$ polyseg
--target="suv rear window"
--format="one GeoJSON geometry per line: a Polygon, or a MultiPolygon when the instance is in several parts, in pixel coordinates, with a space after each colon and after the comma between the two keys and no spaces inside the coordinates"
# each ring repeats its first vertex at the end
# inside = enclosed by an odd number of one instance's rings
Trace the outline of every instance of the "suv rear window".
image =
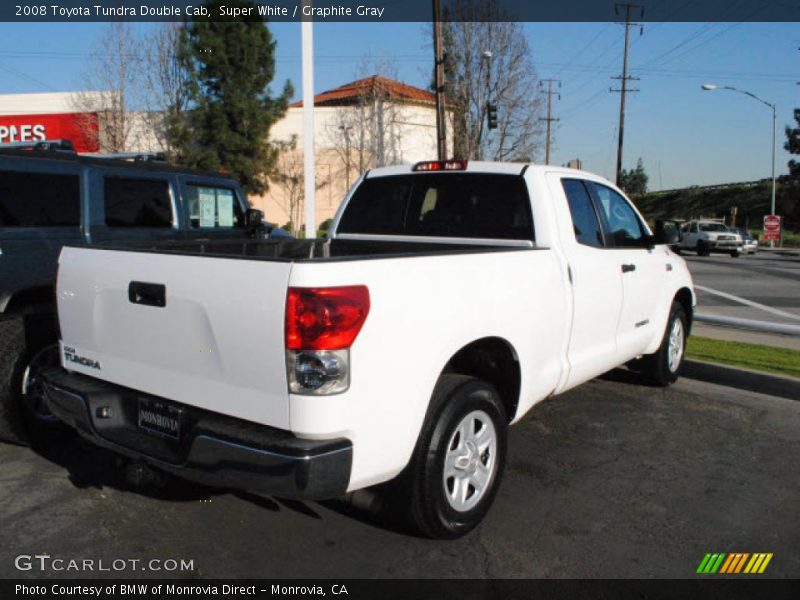
{"type": "Polygon", "coordinates": [[[189,184],[187,188],[187,197],[190,216],[190,223],[193,228],[230,228],[243,226],[244,214],[233,190],[226,188],[189,184]]]}
{"type": "Polygon", "coordinates": [[[45,227],[78,226],[80,221],[80,194],[79,179],[77,175],[69,175],[14,171],[0,171],[0,227],[45,227]]]}
{"type": "Polygon", "coordinates": [[[109,227],[143,227],[154,228],[171,227],[173,222],[172,207],[169,191],[169,185],[167,181],[117,177],[106,177],[104,184],[105,223],[109,227]]]}
{"type": "Polygon", "coordinates": [[[360,185],[347,205],[338,228],[338,233],[530,240],[534,239],[533,221],[526,187],[522,178],[517,175],[471,173],[448,173],[444,174],[419,174],[381,177],[366,180],[360,185]]]}

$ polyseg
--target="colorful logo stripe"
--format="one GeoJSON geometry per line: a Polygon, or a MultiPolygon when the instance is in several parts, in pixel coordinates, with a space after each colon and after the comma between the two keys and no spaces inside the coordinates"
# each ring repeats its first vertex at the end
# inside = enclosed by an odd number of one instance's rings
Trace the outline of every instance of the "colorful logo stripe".
{"type": "Polygon", "coordinates": [[[750,574],[762,574],[773,557],[773,553],[706,553],[696,571],[699,574],[737,574],[741,573],[750,574]]]}

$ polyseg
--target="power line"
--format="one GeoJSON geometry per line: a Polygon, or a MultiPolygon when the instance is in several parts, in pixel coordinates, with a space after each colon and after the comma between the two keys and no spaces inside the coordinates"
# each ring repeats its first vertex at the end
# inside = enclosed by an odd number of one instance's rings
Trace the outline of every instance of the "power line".
{"type": "Polygon", "coordinates": [[[567,66],[573,64],[575,60],[581,56],[611,25],[611,23],[607,23],[605,27],[598,31],[594,37],[585,45],[567,62],[567,66]]]}

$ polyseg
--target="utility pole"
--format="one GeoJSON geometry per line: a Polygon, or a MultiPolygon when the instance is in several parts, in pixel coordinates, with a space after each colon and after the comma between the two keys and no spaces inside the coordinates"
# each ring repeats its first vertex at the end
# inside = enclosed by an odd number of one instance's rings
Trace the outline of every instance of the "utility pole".
{"type": "Polygon", "coordinates": [[[444,83],[444,55],[442,39],[441,4],[441,0],[433,0],[434,45],[435,61],[435,92],[436,112],[437,146],[438,160],[447,160],[446,131],[445,98],[444,83]]]}
{"type": "Polygon", "coordinates": [[[618,135],[618,146],[616,176],[616,182],[617,186],[621,186],[622,172],[622,164],[626,94],[629,92],[638,92],[638,89],[628,87],[628,82],[640,79],[628,75],[629,34],[631,25],[637,25],[631,22],[631,12],[633,8],[639,8],[643,17],[644,11],[642,6],[628,3],[623,4],[615,4],[615,12],[619,12],[619,7],[624,7],[626,15],[625,26],[623,69],[621,76],[612,77],[612,79],[618,79],[621,83],[620,89],[610,89],[611,92],[617,92],[621,93],[618,135]]]}
{"type": "MultiPolygon", "coordinates": [[[[552,101],[554,84],[557,83],[560,90],[561,85],[561,81],[556,79],[545,79],[540,81],[540,85],[546,84],[548,85],[547,96],[547,118],[541,118],[538,120],[547,122],[546,131],[546,149],[545,164],[550,165],[551,134],[551,125],[553,121],[559,121],[560,119],[552,117],[552,101]]],[[[557,92],[558,99],[561,100],[560,92],[557,92]]]]}
{"type": "MultiPolygon", "coordinates": [[[[314,121],[314,108],[313,39],[313,22],[311,18],[302,18],[301,23],[302,67],[303,128],[304,184],[305,219],[305,238],[315,238],[317,233],[316,224],[316,184],[315,142],[314,121]]],[[[312,0],[304,0],[304,5],[311,6],[312,0]]]]}

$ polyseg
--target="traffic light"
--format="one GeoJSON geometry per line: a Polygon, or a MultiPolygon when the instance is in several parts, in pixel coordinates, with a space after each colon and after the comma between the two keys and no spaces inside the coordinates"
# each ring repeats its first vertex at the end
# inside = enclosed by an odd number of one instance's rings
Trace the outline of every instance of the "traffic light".
{"type": "Polygon", "coordinates": [[[498,125],[497,114],[497,105],[487,101],[486,107],[487,113],[487,119],[488,129],[496,129],[498,125]]]}

